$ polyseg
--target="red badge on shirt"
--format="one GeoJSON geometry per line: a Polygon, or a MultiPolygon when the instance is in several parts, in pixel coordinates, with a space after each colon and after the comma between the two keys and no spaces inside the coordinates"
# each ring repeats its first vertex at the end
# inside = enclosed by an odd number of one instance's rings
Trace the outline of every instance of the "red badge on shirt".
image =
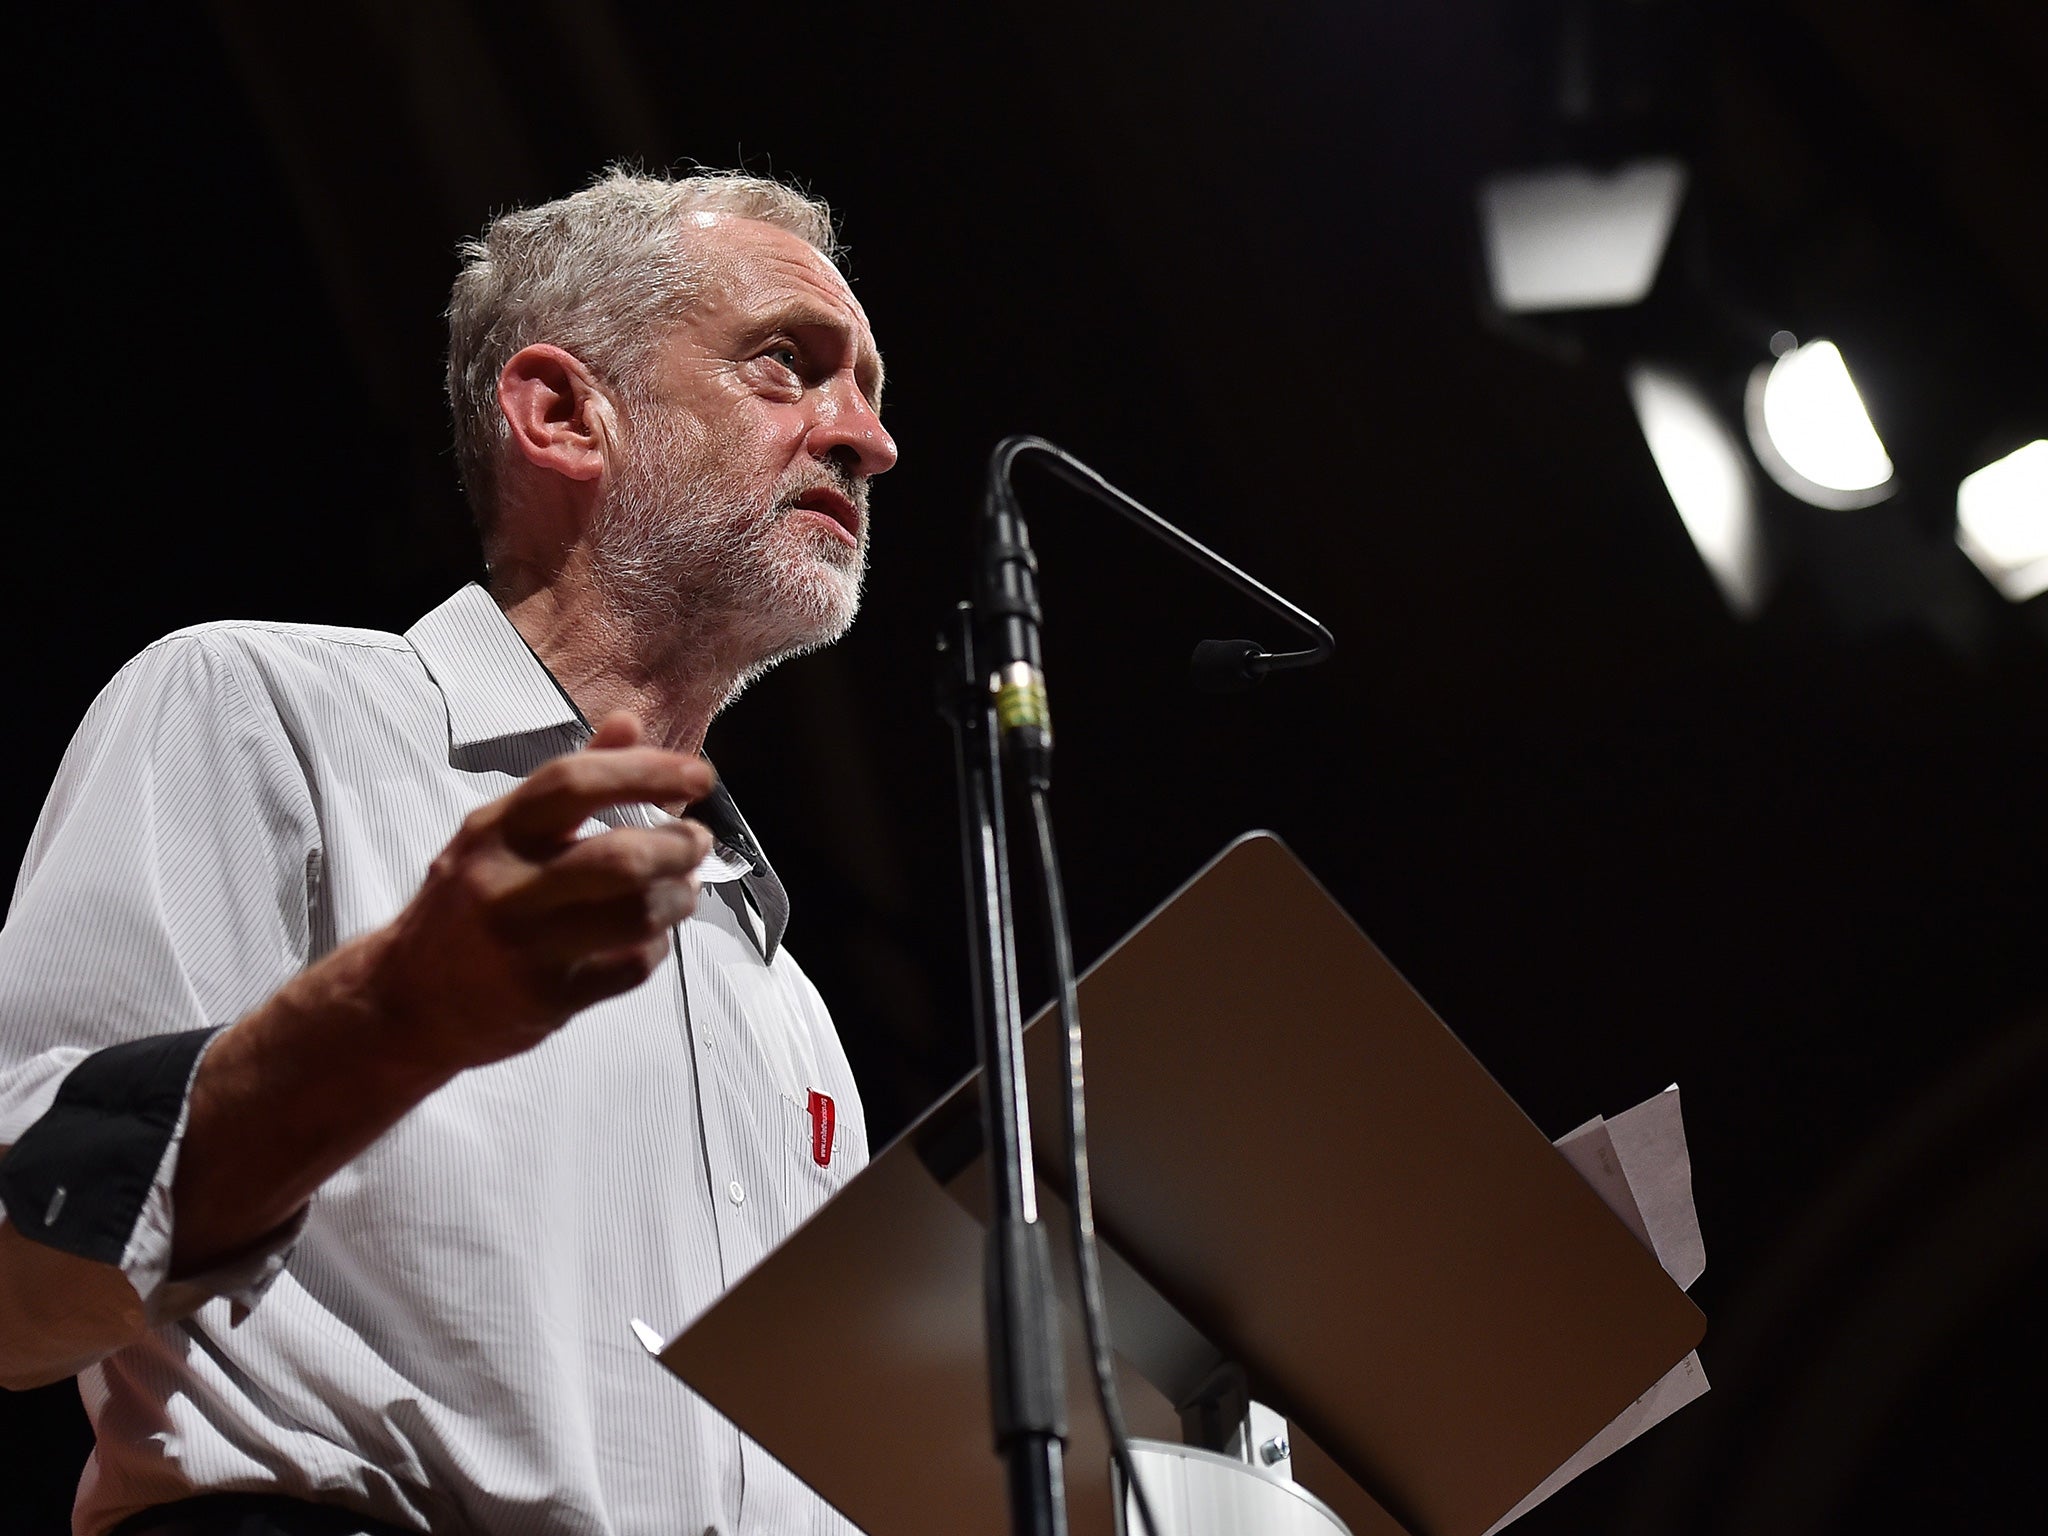
{"type": "Polygon", "coordinates": [[[820,1167],[830,1167],[836,1127],[836,1108],[832,1097],[812,1089],[809,1094],[809,1112],[812,1123],[811,1147],[814,1160],[820,1167]]]}

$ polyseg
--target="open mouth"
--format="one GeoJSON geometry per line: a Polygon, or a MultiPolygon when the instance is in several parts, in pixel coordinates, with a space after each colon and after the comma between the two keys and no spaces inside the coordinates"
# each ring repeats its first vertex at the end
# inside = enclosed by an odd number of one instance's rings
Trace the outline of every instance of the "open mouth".
{"type": "Polygon", "coordinates": [[[806,512],[830,522],[850,545],[858,546],[862,524],[862,514],[853,501],[840,492],[827,486],[819,486],[806,491],[797,497],[793,505],[795,510],[806,512]]]}

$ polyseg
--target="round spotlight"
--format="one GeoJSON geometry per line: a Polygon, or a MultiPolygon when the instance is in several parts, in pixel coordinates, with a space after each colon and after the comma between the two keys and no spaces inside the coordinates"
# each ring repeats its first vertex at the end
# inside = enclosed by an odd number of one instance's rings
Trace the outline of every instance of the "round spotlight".
{"type": "Polygon", "coordinates": [[[1893,467],[1836,345],[1817,339],[1785,351],[1772,363],[1760,365],[1750,377],[1745,404],[1747,431],[1759,462],[1784,489],[1812,505],[1841,510],[1865,507],[1885,499],[1895,490],[1893,467]]]}
{"type": "Polygon", "coordinates": [[[2021,602],[2048,590],[2048,439],[2037,439],[1962,479],[1957,491],[1957,543],[2010,601],[2021,602]]]}

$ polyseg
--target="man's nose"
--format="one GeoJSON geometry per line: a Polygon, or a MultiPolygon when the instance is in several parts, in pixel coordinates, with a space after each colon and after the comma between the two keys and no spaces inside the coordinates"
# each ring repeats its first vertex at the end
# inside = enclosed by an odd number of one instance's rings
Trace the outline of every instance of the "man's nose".
{"type": "Polygon", "coordinates": [[[807,447],[812,456],[841,462],[862,478],[882,474],[894,466],[899,456],[896,445],[866,397],[848,379],[824,394],[819,411],[807,435],[807,447]]]}

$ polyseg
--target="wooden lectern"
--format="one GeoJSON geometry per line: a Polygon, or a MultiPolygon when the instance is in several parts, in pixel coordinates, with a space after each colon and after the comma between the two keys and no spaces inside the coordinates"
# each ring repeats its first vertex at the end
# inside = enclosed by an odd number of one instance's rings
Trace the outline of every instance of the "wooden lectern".
{"type": "MultiPolygon", "coordinates": [[[[1227,1366],[1292,1424],[1293,1476],[1362,1536],[1479,1536],[1686,1356],[1704,1334],[1704,1318],[1659,1265],[1277,838],[1254,832],[1234,843],[1082,979],[1091,1152],[1119,1375],[1133,1435],[1179,1440],[1183,1409],[1227,1366]]],[[[660,1360],[871,1536],[957,1536],[1005,1529],[1002,1467],[991,1449],[980,1281],[983,1188],[972,1079],[960,1085],[660,1353],[660,1360]]],[[[1068,1493],[1073,1536],[1113,1536],[1108,1454],[1083,1362],[1058,1190],[1040,1187],[1068,1307],[1068,1493]]],[[[1039,1168],[1060,1168],[1057,1027],[1038,1020],[1025,1038],[1039,1168]]]]}

